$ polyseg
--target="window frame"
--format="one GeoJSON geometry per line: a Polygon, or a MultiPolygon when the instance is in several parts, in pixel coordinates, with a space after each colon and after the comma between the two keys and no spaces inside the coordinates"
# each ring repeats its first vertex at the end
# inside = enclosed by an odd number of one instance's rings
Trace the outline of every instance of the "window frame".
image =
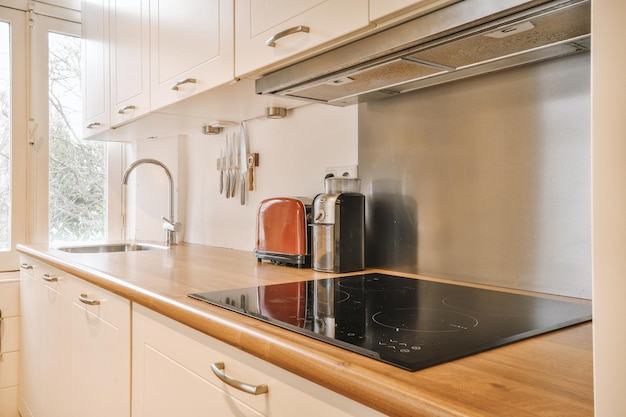
{"type": "Polygon", "coordinates": [[[25,13],[17,10],[0,6],[0,20],[9,23],[10,27],[11,75],[11,188],[11,251],[0,251],[0,272],[19,270],[19,256],[15,248],[17,243],[23,242],[27,235],[27,140],[27,73],[26,22],[25,13]]]}

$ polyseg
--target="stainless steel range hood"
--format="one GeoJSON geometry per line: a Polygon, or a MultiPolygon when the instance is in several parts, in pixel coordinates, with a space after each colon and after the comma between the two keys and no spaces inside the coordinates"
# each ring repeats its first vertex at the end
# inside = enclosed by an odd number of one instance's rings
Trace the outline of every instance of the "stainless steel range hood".
{"type": "Polygon", "coordinates": [[[438,11],[407,22],[261,77],[256,82],[256,93],[271,94],[342,106],[387,97],[433,85],[529,63],[590,50],[590,0],[488,0],[465,0],[438,11]]]}

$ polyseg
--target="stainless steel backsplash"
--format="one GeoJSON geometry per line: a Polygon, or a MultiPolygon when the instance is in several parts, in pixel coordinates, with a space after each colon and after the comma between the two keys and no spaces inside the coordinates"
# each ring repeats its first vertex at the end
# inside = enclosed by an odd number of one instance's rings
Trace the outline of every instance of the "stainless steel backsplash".
{"type": "Polygon", "coordinates": [[[578,55],[429,88],[387,99],[359,105],[359,175],[362,179],[362,191],[366,196],[366,258],[367,266],[562,295],[591,298],[590,65],[589,53],[578,55]]]}

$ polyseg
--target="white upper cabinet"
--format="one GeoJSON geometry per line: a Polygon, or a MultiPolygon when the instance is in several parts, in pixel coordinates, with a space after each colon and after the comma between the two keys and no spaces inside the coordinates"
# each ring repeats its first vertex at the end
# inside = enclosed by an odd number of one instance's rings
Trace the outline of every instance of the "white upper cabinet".
{"type": "Polygon", "coordinates": [[[370,18],[373,22],[393,18],[402,15],[403,18],[408,18],[427,13],[446,6],[450,4],[458,2],[463,0],[374,0],[369,0],[370,18]]]}
{"type": "Polygon", "coordinates": [[[149,112],[150,108],[150,99],[149,10],[149,0],[110,0],[110,75],[111,125],[114,127],[135,119],[149,112]]]}
{"type": "Polygon", "coordinates": [[[110,127],[109,112],[109,27],[108,0],[84,0],[82,11],[82,36],[84,40],[83,57],[83,116],[84,120],[83,137],[88,137],[104,131],[110,127]]]}
{"type": "Polygon", "coordinates": [[[367,28],[369,24],[368,7],[368,0],[303,0],[299,1],[283,0],[245,0],[236,2],[236,13],[235,17],[236,39],[235,73],[238,77],[253,73],[272,64],[298,56],[305,52],[354,32],[367,28]]]}
{"type": "Polygon", "coordinates": [[[187,0],[183,2],[176,0],[150,0],[151,62],[151,108],[154,110],[209,89],[233,81],[234,77],[233,60],[234,62],[233,2],[225,0],[187,0]]]}

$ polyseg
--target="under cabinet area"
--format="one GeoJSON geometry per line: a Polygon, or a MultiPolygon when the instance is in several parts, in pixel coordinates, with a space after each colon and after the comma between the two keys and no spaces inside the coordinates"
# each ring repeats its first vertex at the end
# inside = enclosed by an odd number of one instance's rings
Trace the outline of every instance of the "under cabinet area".
{"type": "Polygon", "coordinates": [[[83,417],[87,415],[94,417],[121,417],[130,415],[130,302],[103,289],[95,286],[53,267],[23,256],[21,262],[22,354],[20,366],[20,383],[18,407],[22,417],[83,417]]]}
{"type": "Polygon", "coordinates": [[[337,394],[177,322],[141,306],[133,304],[133,417],[169,417],[173,415],[203,415],[208,410],[221,417],[236,416],[260,416],[285,417],[297,415],[301,417],[314,416],[382,416],[378,412],[337,394]],[[257,394],[245,392],[234,386],[241,383],[250,390],[257,390],[257,394]],[[222,378],[229,379],[230,384],[223,381],[218,377],[219,372],[223,374],[222,378]],[[172,400],[172,393],[176,393],[175,401],[172,400]]]}

